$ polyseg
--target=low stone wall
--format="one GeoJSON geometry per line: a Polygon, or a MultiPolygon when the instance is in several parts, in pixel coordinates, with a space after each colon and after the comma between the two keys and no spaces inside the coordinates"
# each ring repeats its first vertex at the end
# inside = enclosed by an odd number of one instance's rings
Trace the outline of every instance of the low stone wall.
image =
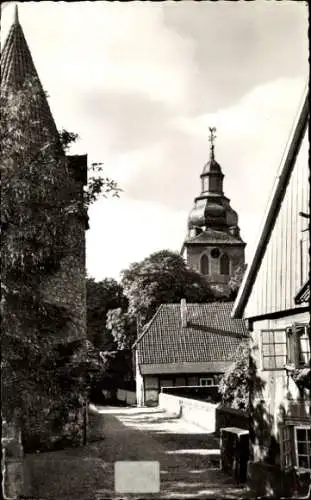
{"type": "Polygon", "coordinates": [[[183,398],[162,393],[159,393],[159,406],[169,412],[177,415],[186,421],[197,425],[203,429],[211,432],[215,432],[215,413],[217,406],[217,404],[199,401],[188,398],[183,398]]]}
{"type": "Polygon", "coordinates": [[[249,430],[249,414],[243,411],[221,406],[218,406],[216,410],[216,425],[215,429],[217,436],[220,436],[220,428],[234,427],[246,430],[249,430]]]}
{"type": "Polygon", "coordinates": [[[124,389],[118,389],[117,392],[117,400],[123,402],[124,402],[129,405],[136,405],[136,393],[132,391],[122,390],[124,389]]]}
{"type": "Polygon", "coordinates": [[[161,392],[175,396],[193,399],[201,401],[205,401],[213,403],[219,403],[221,400],[221,394],[219,393],[218,386],[202,386],[194,385],[192,386],[181,386],[163,387],[161,392]]]}
{"type": "Polygon", "coordinates": [[[182,398],[176,396],[170,395],[163,393],[159,393],[159,406],[167,411],[167,412],[175,415],[180,416],[181,410],[181,402],[182,398]]]}

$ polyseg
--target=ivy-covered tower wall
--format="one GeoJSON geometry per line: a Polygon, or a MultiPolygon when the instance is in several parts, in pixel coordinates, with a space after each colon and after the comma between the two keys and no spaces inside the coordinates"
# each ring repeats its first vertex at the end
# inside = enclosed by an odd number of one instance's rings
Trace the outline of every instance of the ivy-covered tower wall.
{"type": "Polygon", "coordinates": [[[87,156],[66,156],[66,155],[17,15],[8,36],[1,55],[1,99],[5,116],[3,125],[5,138],[1,161],[3,184],[2,202],[5,209],[2,213],[3,255],[2,283],[5,292],[2,307],[4,333],[3,338],[4,379],[2,383],[2,399],[4,419],[18,418],[21,427],[23,444],[26,450],[51,448],[60,443],[80,444],[83,440],[85,421],[84,417],[85,395],[84,381],[79,372],[79,359],[83,359],[86,349],[85,232],[87,224],[83,201],[83,187],[87,181],[87,156]]]}

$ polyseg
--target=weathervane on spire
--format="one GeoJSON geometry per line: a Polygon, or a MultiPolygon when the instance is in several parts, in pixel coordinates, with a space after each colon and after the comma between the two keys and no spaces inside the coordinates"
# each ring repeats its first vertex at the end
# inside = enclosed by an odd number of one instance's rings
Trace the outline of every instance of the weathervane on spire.
{"type": "Polygon", "coordinates": [[[210,134],[209,139],[210,144],[211,142],[211,159],[214,159],[214,142],[216,138],[217,137],[215,133],[216,131],[216,127],[209,127],[210,134]]]}
{"type": "Polygon", "coordinates": [[[19,5],[15,4],[14,15],[14,22],[15,24],[19,24],[18,8],[18,6],[19,5]]]}

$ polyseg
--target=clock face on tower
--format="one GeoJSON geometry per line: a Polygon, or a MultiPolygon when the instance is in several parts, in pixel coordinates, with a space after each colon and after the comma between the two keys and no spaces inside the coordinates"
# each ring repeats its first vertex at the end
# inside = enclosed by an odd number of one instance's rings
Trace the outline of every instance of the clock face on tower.
{"type": "Polygon", "coordinates": [[[218,248],[213,248],[211,251],[211,256],[214,258],[218,258],[220,254],[220,252],[218,248]]]}

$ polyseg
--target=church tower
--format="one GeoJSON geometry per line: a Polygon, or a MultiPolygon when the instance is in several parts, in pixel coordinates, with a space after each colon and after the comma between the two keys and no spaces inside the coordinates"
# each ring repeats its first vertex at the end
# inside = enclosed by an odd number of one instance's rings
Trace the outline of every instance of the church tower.
{"type": "Polygon", "coordinates": [[[181,252],[189,267],[203,274],[214,290],[221,294],[226,292],[229,280],[237,268],[244,263],[244,252],[245,244],[240,236],[237,213],[231,208],[229,199],[224,195],[223,186],[224,175],[220,166],[215,159],[215,147],[214,143],[216,130],[213,126],[210,130],[210,159],[204,166],[201,176],[201,193],[194,200],[194,205],[188,217],[188,231],[181,252]]]}

